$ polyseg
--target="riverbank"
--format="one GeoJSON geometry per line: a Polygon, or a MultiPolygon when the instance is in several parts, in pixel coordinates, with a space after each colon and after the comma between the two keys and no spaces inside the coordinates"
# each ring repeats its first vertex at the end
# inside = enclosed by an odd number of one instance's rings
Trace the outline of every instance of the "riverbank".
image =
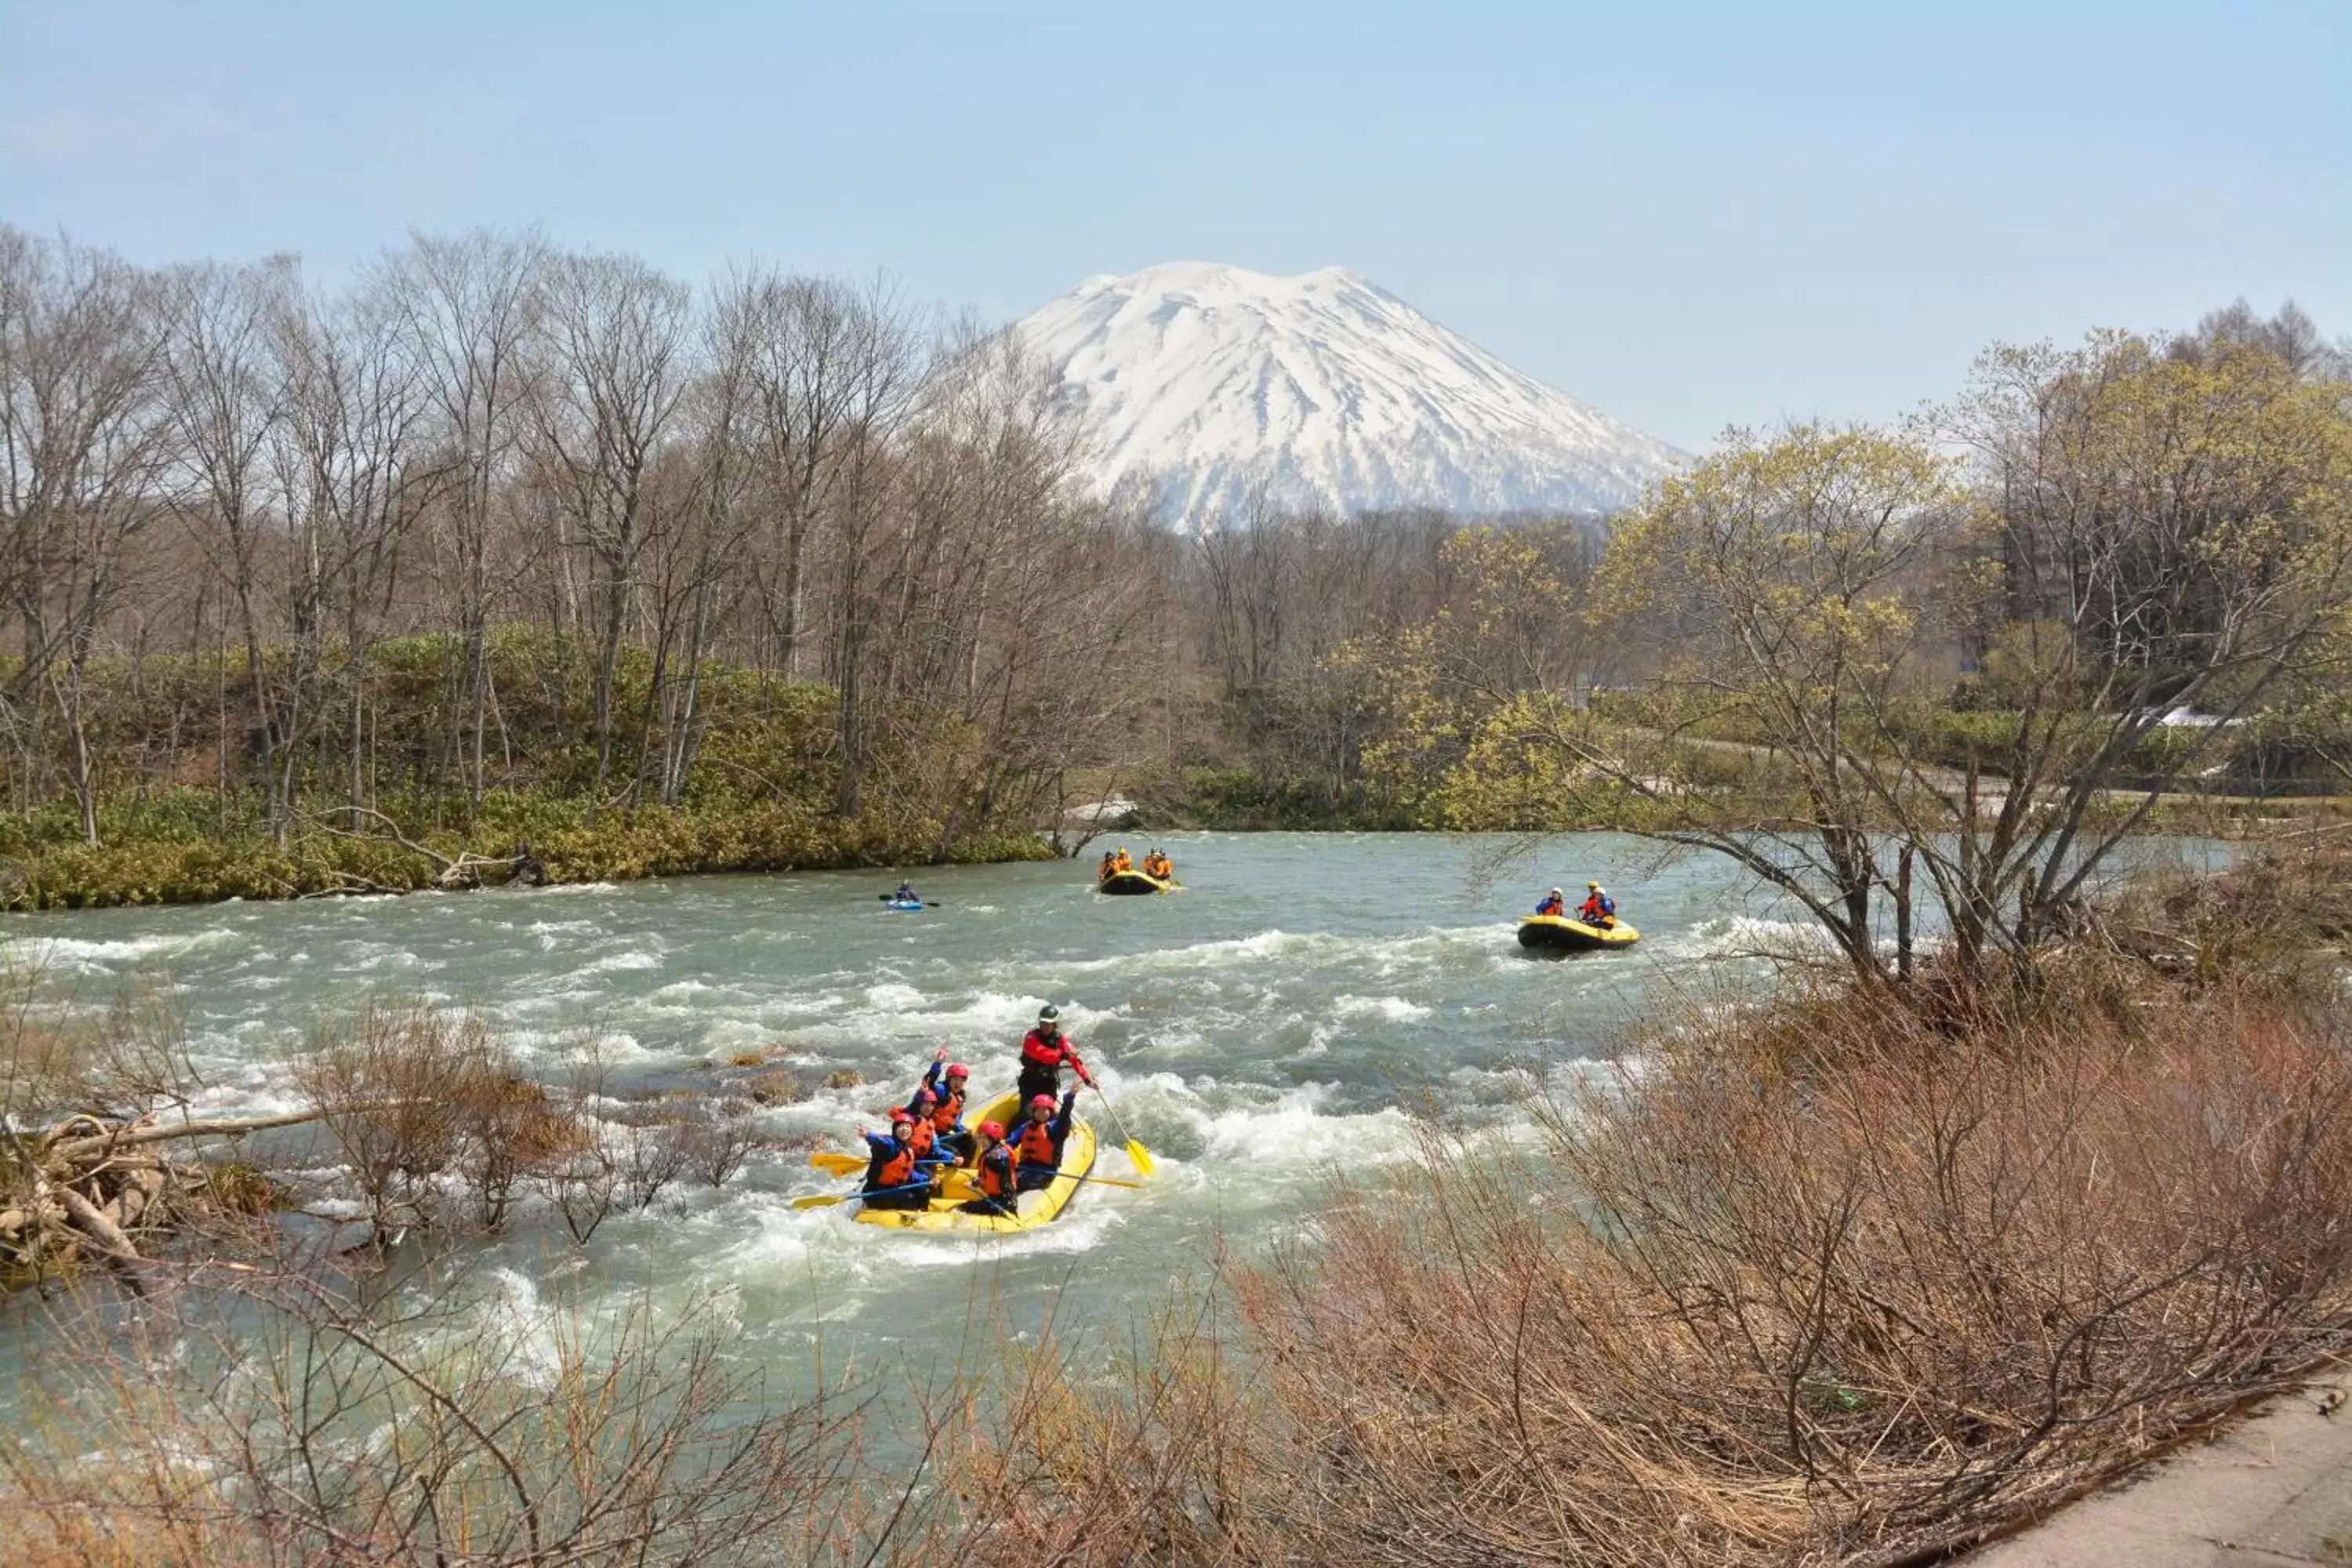
{"type": "Polygon", "coordinates": [[[205,789],[188,789],[107,807],[98,847],[82,842],[78,821],[67,806],[0,824],[0,909],[26,910],[206,903],[524,884],[581,884],[711,873],[791,871],[1052,859],[1054,851],[1037,835],[1014,831],[947,837],[940,821],[869,813],[847,819],[804,801],[760,801],[597,810],[587,801],[540,794],[494,793],[479,803],[409,802],[362,814],[327,809],[275,836],[241,802],[205,789]]]}

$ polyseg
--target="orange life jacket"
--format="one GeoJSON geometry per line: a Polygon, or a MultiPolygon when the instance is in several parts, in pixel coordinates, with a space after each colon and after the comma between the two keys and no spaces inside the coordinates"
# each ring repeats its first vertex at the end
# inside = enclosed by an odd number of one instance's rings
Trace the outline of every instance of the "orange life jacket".
{"type": "Polygon", "coordinates": [[[1058,1159],[1050,1120],[1045,1122],[1029,1121],[1023,1125],[1016,1146],[1017,1161],[1024,1165],[1038,1165],[1049,1168],[1055,1166],[1058,1159]]]}
{"type": "Polygon", "coordinates": [[[1009,1146],[999,1144],[982,1156],[978,1172],[977,1185],[982,1196],[992,1199],[1009,1198],[1013,1195],[1016,1157],[1009,1146]]]}
{"type": "Polygon", "coordinates": [[[916,1155],[911,1142],[902,1142],[897,1152],[890,1156],[873,1175],[868,1190],[880,1190],[909,1185],[914,1180],[916,1155]]]}
{"type": "Polygon", "coordinates": [[[961,1091],[943,1088],[933,1111],[931,1126],[939,1135],[953,1132],[961,1118],[966,1100],[961,1091]]]}
{"type": "Polygon", "coordinates": [[[919,1161],[928,1159],[932,1153],[937,1135],[933,1126],[919,1120],[910,1125],[909,1136],[907,1141],[912,1152],[913,1160],[919,1161]]]}

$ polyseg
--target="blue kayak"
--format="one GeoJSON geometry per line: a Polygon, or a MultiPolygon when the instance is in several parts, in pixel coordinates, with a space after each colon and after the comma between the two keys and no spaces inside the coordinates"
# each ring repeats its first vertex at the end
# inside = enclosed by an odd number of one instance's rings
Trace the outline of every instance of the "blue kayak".
{"type": "Polygon", "coordinates": [[[906,900],[893,899],[886,901],[885,908],[894,911],[913,911],[922,910],[925,906],[920,900],[906,900]]]}

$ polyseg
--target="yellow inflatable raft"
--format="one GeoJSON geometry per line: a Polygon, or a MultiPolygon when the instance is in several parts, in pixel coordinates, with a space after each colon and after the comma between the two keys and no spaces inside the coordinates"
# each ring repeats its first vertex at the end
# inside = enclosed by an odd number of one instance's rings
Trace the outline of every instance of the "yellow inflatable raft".
{"type": "Polygon", "coordinates": [[[1518,927],[1517,939],[1522,947],[1538,952],[1567,952],[1630,947],[1640,941],[1639,931],[1620,920],[1598,927],[1566,916],[1538,915],[1525,918],[1518,927]]]}
{"type": "MultiPolygon", "coordinates": [[[[927,1209],[878,1209],[861,1205],[855,1217],[858,1223],[929,1233],[1011,1234],[1035,1228],[1056,1219],[1084,1184],[1076,1179],[1090,1173],[1097,1154],[1096,1136],[1088,1122],[1075,1118],[1054,1182],[1043,1188],[1018,1195],[1016,1217],[964,1214],[961,1200],[934,1195],[927,1209]]],[[[993,1120],[1010,1128],[1016,1119],[1017,1096],[1008,1092],[973,1112],[967,1109],[965,1126],[993,1120]]]]}

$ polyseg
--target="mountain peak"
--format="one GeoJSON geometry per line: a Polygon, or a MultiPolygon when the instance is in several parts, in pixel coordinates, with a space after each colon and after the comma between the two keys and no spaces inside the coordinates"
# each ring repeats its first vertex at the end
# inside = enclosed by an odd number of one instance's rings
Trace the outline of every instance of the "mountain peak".
{"type": "Polygon", "coordinates": [[[1335,264],[1286,278],[1222,263],[1176,260],[1120,276],[1094,276],[1017,324],[1099,438],[1094,478],[1105,489],[1133,472],[1158,475],[1165,504],[1181,518],[1265,500],[1286,507],[1324,506],[1340,512],[1428,504],[1473,514],[1521,510],[1611,511],[1632,502],[1645,485],[1677,465],[1681,454],[1506,364],[1428,319],[1360,274],[1335,264]]]}

